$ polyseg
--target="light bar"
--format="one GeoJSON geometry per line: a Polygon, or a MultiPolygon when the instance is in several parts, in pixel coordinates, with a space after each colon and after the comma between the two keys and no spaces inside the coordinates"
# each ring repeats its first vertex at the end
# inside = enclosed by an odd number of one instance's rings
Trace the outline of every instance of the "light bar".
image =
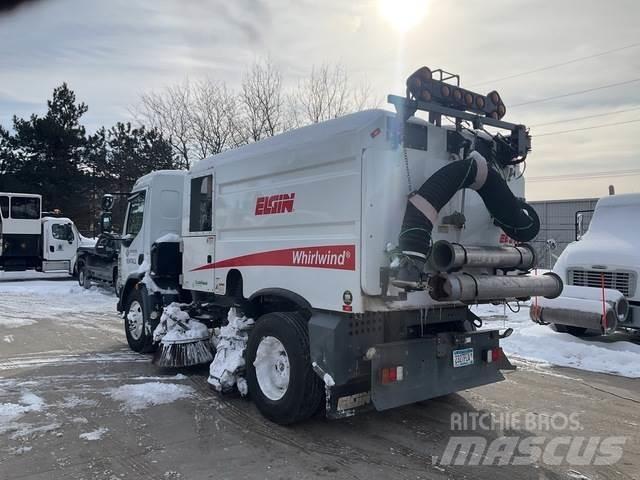
{"type": "MultiPolygon", "coordinates": [[[[424,66],[414,72],[406,81],[408,95],[417,100],[432,101],[444,106],[464,111],[469,111],[495,119],[502,119],[506,113],[506,107],[497,91],[491,91],[485,96],[459,87],[433,78],[433,73],[428,67],[424,66]]],[[[449,78],[458,77],[450,74],[449,78]]],[[[436,70],[441,73],[441,79],[443,72],[436,70]]]]}

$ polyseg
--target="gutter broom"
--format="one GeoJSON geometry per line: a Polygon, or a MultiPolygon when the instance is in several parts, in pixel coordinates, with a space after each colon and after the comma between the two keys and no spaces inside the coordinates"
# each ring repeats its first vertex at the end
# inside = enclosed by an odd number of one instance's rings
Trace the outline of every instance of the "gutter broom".
{"type": "MultiPolygon", "coordinates": [[[[195,320],[187,320],[188,324],[178,318],[174,309],[168,308],[165,312],[158,328],[162,328],[166,333],[162,336],[159,347],[154,356],[153,363],[161,367],[183,367],[209,363],[213,360],[213,349],[208,328],[202,323],[195,320]],[[167,329],[168,322],[173,324],[167,329]]],[[[187,314],[181,310],[177,310],[183,316],[187,314]]]]}

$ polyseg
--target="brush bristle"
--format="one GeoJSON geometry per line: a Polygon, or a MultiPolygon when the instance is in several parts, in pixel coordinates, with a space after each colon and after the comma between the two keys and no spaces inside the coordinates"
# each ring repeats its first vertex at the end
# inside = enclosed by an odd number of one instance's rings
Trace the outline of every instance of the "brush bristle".
{"type": "Polygon", "coordinates": [[[183,367],[209,363],[213,360],[213,355],[211,343],[208,339],[204,340],[202,339],[194,342],[186,343],[161,343],[154,357],[153,363],[161,367],[183,367]]]}

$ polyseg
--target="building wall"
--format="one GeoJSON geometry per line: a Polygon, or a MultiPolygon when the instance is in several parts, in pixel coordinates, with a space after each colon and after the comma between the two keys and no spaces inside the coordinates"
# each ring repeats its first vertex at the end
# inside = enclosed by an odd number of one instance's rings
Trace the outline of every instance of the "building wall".
{"type": "MultiPolygon", "coordinates": [[[[540,233],[531,243],[536,250],[539,268],[552,268],[557,258],[568,244],[575,240],[575,224],[576,212],[583,210],[593,210],[597,202],[597,198],[539,201],[530,202],[540,217],[541,226],[540,233]],[[556,250],[550,250],[547,246],[548,239],[554,239],[557,245],[556,250]]],[[[591,217],[591,213],[584,213],[583,218],[585,228],[591,217]]]]}

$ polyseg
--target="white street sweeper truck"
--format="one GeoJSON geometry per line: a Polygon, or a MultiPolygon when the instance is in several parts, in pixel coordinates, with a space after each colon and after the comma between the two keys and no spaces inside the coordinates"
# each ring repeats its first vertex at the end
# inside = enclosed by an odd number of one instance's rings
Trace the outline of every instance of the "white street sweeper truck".
{"type": "Polygon", "coordinates": [[[13,271],[35,270],[48,273],[53,272],[61,272],[74,273],[77,256],[77,251],[80,246],[90,245],[94,243],[80,234],[72,220],[55,213],[43,213],[41,195],[31,194],[0,192],[0,270],[13,271]]]}
{"type": "Polygon", "coordinates": [[[461,88],[458,76],[423,67],[408,78],[406,97],[388,96],[396,111],[369,110],[292,131],[202,160],[186,172],[156,172],[138,180],[130,196],[119,269],[123,287],[119,302],[129,343],[136,352],[158,349],[160,365],[178,365],[212,359],[206,350],[217,344],[209,382],[222,391],[236,384],[270,420],[284,424],[303,420],[321,409],[331,418],[348,416],[368,407],[383,410],[502,380],[500,369],[510,367],[499,343],[511,331],[479,330],[481,322],[468,308],[470,304],[559,295],[563,283],[556,274],[528,275],[535,262],[533,250],[527,243],[539,232],[539,219],[524,199],[523,163],[531,148],[527,127],[501,120],[507,109],[496,91],[483,95],[461,88]]]}
{"type": "MultiPolygon", "coordinates": [[[[576,236],[579,240],[569,245],[558,258],[553,271],[561,277],[565,285],[561,295],[554,299],[534,299],[531,318],[538,323],[554,325],[557,331],[578,336],[587,333],[591,334],[610,335],[618,331],[640,333],[640,292],[637,282],[640,271],[640,220],[638,216],[640,209],[640,194],[626,194],[603,197],[598,201],[587,232],[576,230],[576,236]]],[[[577,222],[577,227],[582,227],[582,222],[577,222]]]]}

